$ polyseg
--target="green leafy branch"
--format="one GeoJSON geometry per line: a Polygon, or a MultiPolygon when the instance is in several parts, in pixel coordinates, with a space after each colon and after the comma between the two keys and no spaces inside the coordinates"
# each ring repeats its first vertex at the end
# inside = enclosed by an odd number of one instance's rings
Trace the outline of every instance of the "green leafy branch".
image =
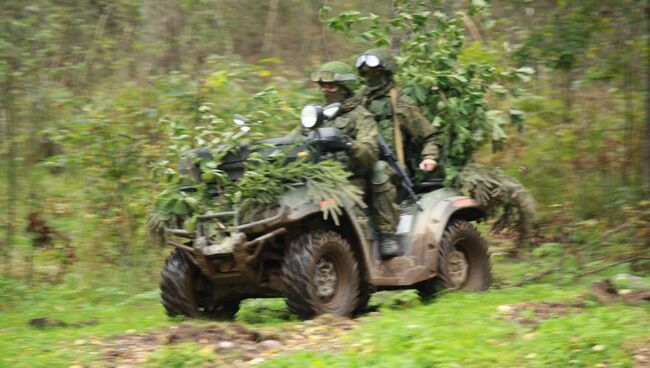
{"type": "MultiPolygon", "coordinates": [[[[197,182],[185,177],[169,164],[173,160],[165,160],[152,165],[155,175],[166,177],[167,188],[159,195],[149,219],[149,230],[160,235],[164,227],[184,227],[189,231],[193,230],[198,217],[206,212],[238,210],[243,217],[245,211],[274,204],[284,193],[296,189],[294,184],[299,183],[306,185],[306,199],[320,204],[325,218],[332,218],[337,224],[342,204],[351,202],[363,206],[363,192],[347,181],[350,175],[339,162],[327,160],[316,163],[303,159],[289,160],[286,149],[278,149],[270,155],[264,156],[254,148],[269,148],[259,144],[252,144],[253,151],[247,158],[243,175],[234,182],[220,167],[226,156],[245,141],[263,137],[254,130],[263,125],[263,120],[251,119],[245,130],[235,124],[230,124],[212,114],[209,105],[200,106],[201,120],[206,123],[190,129],[175,121],[169,120],[160,121],[166,126],[171,143],[170,152],[175,156],[197,146],[205,148],[211,153],[212,159],[197,159],[201,181],[197,182]],[[194,191],[183,191],[189,182],[193,183],[194,191]]],[[[260,108],[252,116],[264,117],[271,113],[260,108]]]]}
{"type": "MultiPolygon", "coordinates": [[[[373,14],[363,14],[357,11],[345,12],[325,20],[329,27],[354,39],[370,42],[376,46],[388,46],[394,34],[400,36],[400,52],[397,59],[399,73],[395,77],[402,86],[402,91],[416,101],[439,132],[443,147],[448,182],[452,181],[458,171],[470,161],[479,148],[489,142],[495,150],[501,149],[507,137],[506,131],[507,117],[521,130],[524,113],[516,110],[503,111],[491,108],[490,98],[504,99],[518,93],[517,84],[529,80],[533,70],[526,67],[501,71],[491,65],[479,63],[461,63],[459,59],[464,43],[463,17],[467,14],[460,12],[451,16],[435,11],[421,1],[396,1],[394,18],[383,18],[373,14]]],[[[487,6],[483,1],[474,1],[466,12],[474,14],[479,12],[487,6]]],[[[327,14],[331,9],[323,8],[321,16],[327,14]]]]}

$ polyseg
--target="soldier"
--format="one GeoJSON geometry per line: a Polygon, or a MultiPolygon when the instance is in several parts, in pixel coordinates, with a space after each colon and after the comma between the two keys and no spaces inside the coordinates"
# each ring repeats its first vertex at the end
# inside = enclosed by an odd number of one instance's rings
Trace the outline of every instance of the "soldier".
{"type": "MultiPolygon", "coordinates": [[[[393,77],[397,67],[393,53],[389,49],[383,48],[367,50],[357,58],[356,67],[359,73],[366,81],[367,85],[358,92],[357,96],[363,101],[363,105],[372,113],[379,126],[380,133],[396,155],[412,172],[418,168],[426,172],[431,172],[436,168],[439,155],[439,150],[435,130],[431,124],[422,114],[417,106],[411,99],[397,91],[393,77]],[[395,144],[395,133],[394,124],[399,124],[402,141],[400,145],[395,144]]],[[[378,211],[383,219],[384,228],[379,230],[386,233],[394,233],[397,226],[398,216],[397,209],[394,204],[396,193],[395,187],[390,180],[396,175],[386,162],[379,160],[373,168],[372,181],[373,193],[380,198],[378,211]],[[386,203],[386,198],[390,198],[390,203],[386,203]]],[[[384,253],[399,253],[399,248],[396,239],[382,243],[385,247],[384,253]]]]}
{"type": "MultiPolygon", "coordinates": [[[[341,106],[337,116],[333,119],[326,122],[325,126],[335,127],[339,129],[352,140],[350,152],[350,169],[353,174],[351,181],[365,191],[369,185],[369,178],[372,174],[378,159],[378,148],[377,139],[378,131],[377,124],[370,113],[360,104],[361,100],[353,95],[357,85],[356,81],[357,77],[353,67],[343,62],[334,61],[323,64],[317,71],[312,74],[312,81],[318,83],[326,104],[340,102],[341,106]]],[[[378,194],[373,191],[372,204],[376,226],[380,234],[380,249],[383,257],[390,257],[399,254],[399,248],[394,238],[395,220],[389,217],[394,215],[393,208],[394,195],[395,191],[393,186],[392,194],[384,190],[378,194]]],[[[379,186],[372,186],[373,190],[379,186]]]]}
{"type": "Polygon", "coordinates": [[[378,130],[372,115],[362,106],[354,95],[357,77],[353,67],[341,61],[333,61],[324,64],[315,72],[311,76],[312,81],[318,83],[326,104],[342,103],[336,117],[326,122],[324,126],[336,127],[351,140],[349,169],[353,174],[352,181],[365,189],[365,184],[362,185],[378,158],[378,149],[377,138],[378,130]]]}
{"type": "MultiPolygon", "coordinates": [[[[396,102],[395,115],[401,128],[407,159],[409,161],[421,160],[417,166],[421,170],[431,172],[436,168],[439,155],[439,149],[435,130],[429,121],[424,117],[415,103],[409,97],[402,94],[397,90],[393,78],[397,68],[393,52],[387,48],[370,49],[357,58],[356,66],[359,73],[367,82],[367,86],[361,89],[358,93],[363,100],[364,106],[372,113],[379,125],[380,129],[391,148],[395,149],[393,126],[393,109],[390,95],[392,90],[396,95],[396,102]]],[[[409,169],[413,170],[415,165],[409,165],[409,169]]]]}

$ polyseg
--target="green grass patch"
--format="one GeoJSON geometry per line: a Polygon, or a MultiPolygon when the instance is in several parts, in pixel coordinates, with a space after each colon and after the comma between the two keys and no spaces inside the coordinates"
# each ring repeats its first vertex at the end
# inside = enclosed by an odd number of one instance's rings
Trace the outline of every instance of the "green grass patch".
{"type": "MultiPolygon", "coordinates": [[[[568,313],[552,314],[533,325],[516,322],[499,311],[499,306],[540,302],[571,302],[583,297],[593,279],[583,279],[577,283],[560,280],[560,284],[533,284],[518,288],[492,289],[484,293],[445,293],[426,305],[422,305],[413,291],[375,293],[370,302],[379,310],[360,317],[361,325],[342,336],[344,350],[331,352],[301,352],[281,355],[263,363],[263,367],[434,367],[481,367],[496,366],[519,367],[590,367],[602,363],[608,366],[632,367],[632,350],[644,343],[650,329],[650,306],[635,307],[622,304],[602,305],[588,298],[584,306],[569,309],[568,313]]],[[[118,268],[98,267],[89,278],[70,273],[61,284],[32,287],[7,279],[0,280],[0,367],[68,367],[72,365],[88,365],[101,363],[102,344],[114,336],[132,330],[142,332],[176,323],[165,315],[160,303],[154,274],[148,279],[144,273],[127,275],[118,268]],[[80,326],[36,328],[28,324],[32,318],[45,317],[80,326]]],[[[282,299],[254,299],[245,301],[237,317],[237,322],[256,327],[285,329],[297,324],[297,318],[288,312],[282,299]]],[[[146,362],[150,366],[173,367],[212,365],[223,360],[195,344],[169,345],[151,354],[146,362]]],[[[525,262],[497,262],[495,270],[500,279],[516,280],[530,273],[525,262]]],[[[532,311],[526,310],[520,315],[528,319],[536,317],[532,311]]]]}
{"type": "Polygon", "coordinates": [[[650,330],[649,308],[633,307],[618,304],[607,306],[595,304],[541,321],[536,327],[523,325],[505,318],[498,311],[498,306],[541,301],[571,301],[586,290],[582,287],[561,287],[544,284],[525,287],[491,291],[481,294],[451,293],[440,297],[432,304],[396,309],[386,306],[380,308],[380,314],[362,317],[362,325],[347,336],[348,348],[340,353],[313,353],[305,352],[281,356],[267,362],[261,366],[274,368],[299,366],[354,367],[482,367],[496,366],[519,367],[591,367],[600,363],[631,367],[631,355],[625,344],[641,343],[650,330]]]}
{"type": "Polygon", "coordinates": [[[142,286],[116,282],[118,270],[105,270],[103,277],[93,280],[86,280],[77,275],[68,275],[63,284],[32,287],[6,280],[0,280],[0,295],[4,296],[0,310],[0,366],[15,367],[67,367],[73,364],[84,364],[95,360],[100,353],[98,347],[106,338],[132,330],[140,331],[168,325],[173,322],[166,317],[159,302],[159,293],[157,289],[147,289],[142,286]],[[40,328],[28,325],[31,319],[44,317],[66,323],[70,326],[61,326],[40,328]]]}

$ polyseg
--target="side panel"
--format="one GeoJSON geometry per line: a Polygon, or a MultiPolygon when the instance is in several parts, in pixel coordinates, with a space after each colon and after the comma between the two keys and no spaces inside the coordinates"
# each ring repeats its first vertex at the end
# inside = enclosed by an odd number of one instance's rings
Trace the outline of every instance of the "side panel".
{"type": "Polygon", "coordinates": [[[482,218],[483,214],[473,199],[459,195],[455,190],[444,188],[426,194],[421,199],[420,203],[422,211],[410,207],[404,214],[412,217],[410,230],[402,237],[405,255],[382,261],[373,259],[369,266],[372,271],[371,283],[378,287],[399,287],[410,286],[431,278],[437,274],[438,266],[439,245],[446,226],[452,217],[458,216],[471,220],[482,218]]]}

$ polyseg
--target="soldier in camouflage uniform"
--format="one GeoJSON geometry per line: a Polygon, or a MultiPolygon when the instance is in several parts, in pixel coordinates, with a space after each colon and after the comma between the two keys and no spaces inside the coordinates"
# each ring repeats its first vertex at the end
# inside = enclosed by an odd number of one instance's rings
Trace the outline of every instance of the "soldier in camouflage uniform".
{"type": "MultiPolygon", "coordinates": [[[[378,159],[378,148],[377,137],[379,133],[377,124],[370,113],[361,104],[361,100],[354,95],[357,77],[353,67],[343,62],[336,61],[323,64],[312,76],[312,81],[318,82],[326,104],[341,102],[341,107],[336,117],[326,122],[324,126],[336,127],[352,140],[352,144],[349,154],[350,158],[349,167],[353,174],[351,181],[366,193],[368,187],[377,188],[377,186],[370,186],[370,179],[378,159]]],[[[387,203],[392,214],[392,201],[394,201],[394,187],[392,193],[384,190],[378,193],[373,191],[371,206],[373,210],[376,226],[382,236],[380,240],[382,256],[389,257],[398,254],[394,252],[384,253],[384,242],[393,240],[395,228],[395,221],[385,214],[387,203]],[[388,233],[383,232],[388,229],[388,233]]]]}
{"type": "Polygon", "coordinates": [[[353,173],[352,182],[366,192],[369,186],[372,190],[371,203],[376,227],[380,235],[380,252],[385,259],[399,254],[399,248],[394,235],[396,228],[396,214],[394,206],[395,194],[395,186],[388,181],[379,185],[374,185],[377,168],[378,156],[377,136],[379,133],[377,124],[370,113],[361,105],[361,99],[353,93],[356,87],[356,74],[354,68],[342,62],[336,61],[324,64],[312,76],[312,81],[319,83],[326,104],[341,102],[341,108],[337,117],[329,121],[325,125],[339,128],[342,132],[353,140],[350,156],[350,169],[353,173]]]}
{"type": "MultiPolygon", "coordinates": [[[[396,88],[393,76],[397,71],[397,67],[393,53],[389,49],[381,48],[366,51],[357,58],[356,65],[359,74],[366,79],[367,85],[356,94],[363,101],[363,105],[372,113],[379,126],[380,132],[390,147],[395,152],[393,121],[393,108],[390,96],[390,90],[396,88]]],[[[424,117],[415,103],[408,97],[396,91],[397,98],[395,112],[396,117],[402,133],[405,159],[408,169],[412,172],[418,168],[426,172],[431,172],[436,168],[439,155],[438,143],[436,137],[436,132],[431,123],[424,117]]],[[[378,160],[373,169],[372,180],[373,192],[381,199],[378,204],[377,212],[383,219],[384,227],[379,229],[384,234],[394,233],[397,226],[398,214],[395,204],[396,189],[391,180],[395,181],[395,173],[385,161],[378,160]]],[[[394,236],[392,241],[387,240],[382,243],[382,253],[387,254],[399,254],[399,248],[394,236]]]]}
{"type": "Polygon", "coordinates": [[[334,61],[323,64],[312,76],[311,80],[319,84],[326,105],[339,102],[341,105],[336,117],[323,123],[325,127],[336,127],[346,136],[350,139],[349,161],[348,168],[353,174],[352,181],[365,190],[366,185],[363,184],[378,158],[378,147],[377,140],[378,130],[372,115],[362,106],[354,95],[357,77],[354,68],[342,61],[334,61]]]}

